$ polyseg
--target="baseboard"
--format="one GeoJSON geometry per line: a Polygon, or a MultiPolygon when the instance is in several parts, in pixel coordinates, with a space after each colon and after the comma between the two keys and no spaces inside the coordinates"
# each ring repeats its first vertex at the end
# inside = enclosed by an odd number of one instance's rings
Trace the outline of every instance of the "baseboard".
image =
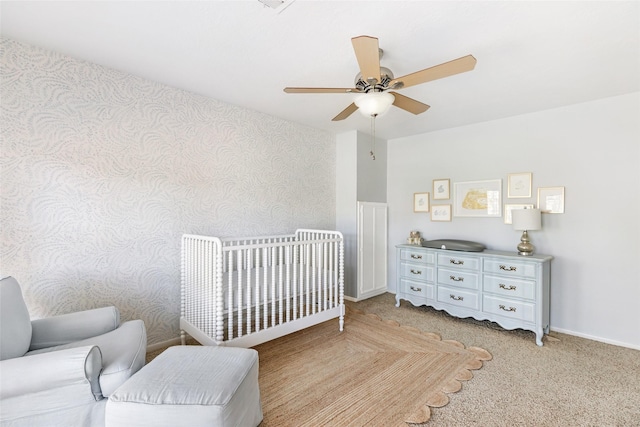
{"type": "Polygon", "coordinates": [[[181,344],[181,337],[178,337],[158,343],[148,345],[146,350],[147,352],[151,352],[171,346],[177,345],[181,344]]]}
{"type": "Polygon", "coordinates": [[[357,302],[377,296],[381,295],[385,293],[390,293],[386,289],[385,290],[377,291],[376,292],[364,295],[362,297],[358,298],[353,297],[345,295],[344,298],[345,300],[353,302],[357,302]]]}
{"type": "Polygon", "coordinates": [[[618,341],[600,337],[576,332],[575,331],[558,328],[551,327],[550,330],[556,332],[574,336],[591,340],[613,345],[621,347],[632,348],[630,349],[640,350],[640,345],[637,345],[618,341]]]}

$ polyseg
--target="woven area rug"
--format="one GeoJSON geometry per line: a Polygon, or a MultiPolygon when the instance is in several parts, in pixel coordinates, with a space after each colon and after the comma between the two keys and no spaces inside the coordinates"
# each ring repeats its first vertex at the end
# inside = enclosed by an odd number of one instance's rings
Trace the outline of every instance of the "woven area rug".
{"type": "Polygon", "coordinates": [[[462,386],[461,382],[473,378],[472,370],[480,369],[485,361],[490,360],[492,355],[484,349],[465,346],[457,341],[442,340],[438,334],[422,332],[414,328],[404,327],[393,321],[384,321],[376,316],[349,309],[346,317],[344,332],[339,333],[336,319],[254,347],[259,351],[260,385],[264,417],[261,427],[286,426],[405,426],[409,423],[423,423],[429,420],[432,407],[442,407],[449,402],[448,394],[459,391],[462,386]]]}

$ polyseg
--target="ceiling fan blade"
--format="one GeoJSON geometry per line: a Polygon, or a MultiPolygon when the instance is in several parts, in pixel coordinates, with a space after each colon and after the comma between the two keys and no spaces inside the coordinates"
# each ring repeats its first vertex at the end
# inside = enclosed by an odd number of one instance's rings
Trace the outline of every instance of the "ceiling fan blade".
{"type": "Polygon", "coordinates": [[[332,121],[340,121],[345,119],[358,109],[354,102],[345,109],[332,119],[332,121]]]}
{"type": "Polygon", "coordinates": [[[360,36],[352,38],[352,43],[357,60],[361,71],[362,79],[370,83],[373,78],[377,84],[380,82],[380,57],[378,39],[370,36],[360,36]]]}
{"type": "Polygon", "coordinates": [[[473,70],[477,61],[472,55],[468,55],[436,66],[435,66],[394,79],[388,85],[393,88],[396,83],[401,83],[403,88],[404,88],[431,81],[457,74],[473,70]]]}
{"type": "Polygon", "coordinates": [[[395,92],[388,92],[394,95],[395,99],[393,105],[416,115],[424,112],[431,107],[416,100],[405,96],[395,92]]]}
{"type": "Polygon", "coordinates": [[[290,93],[349,93],[360,92],[357,88],[320,88],[298,87],[285,87],[283,92],[290,93]]]}

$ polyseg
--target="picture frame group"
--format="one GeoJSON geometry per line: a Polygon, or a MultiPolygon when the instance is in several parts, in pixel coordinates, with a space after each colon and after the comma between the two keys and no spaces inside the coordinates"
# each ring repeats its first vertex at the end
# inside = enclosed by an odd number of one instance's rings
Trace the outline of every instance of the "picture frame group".
{"type": "MultiPolygon", "coordinates": [[[[520,203],[502,203],[502,179],[457,182],[453,183],[453,192],[450,178],[432,179],[432,191],[414,193],[413,206],[413,211],[417,213],[430,213],[430,220],[436,222],[444,222],[451,221],[453,217],[504,217],[504,224],[512,224],[512,211],[516,209],[530,209],[536,206],[531,200],[520,203]],[[432,205],[431,201],[452,199],[450,204],[438,202],[432,205]]],[[[537,187],[537,207],[544,213],[564,213],[565,205],[565,187],[537,187]]],[[[507,174],[506,193],[507,199],[532,199],[532,172],[520,172],[507,174]]]]}

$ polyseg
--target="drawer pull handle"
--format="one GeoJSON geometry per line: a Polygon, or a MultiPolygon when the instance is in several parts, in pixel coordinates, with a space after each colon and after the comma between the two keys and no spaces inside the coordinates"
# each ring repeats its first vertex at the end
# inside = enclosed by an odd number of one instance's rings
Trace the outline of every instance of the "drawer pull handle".
{"type": "Polygon", "coordinates": [[[517,269],[518,268],[514,266],[510,266],[508,267],[504,265],[501,265],[499,266],[500,270],[507,271],[516,271],[517,269]]]}
{"type": "Polygon", "coordinates": [[[464,277],[460,277],[450,276],[450,280],[458,282],[460,282],[464,281],[464,277]]]}
{"type": "Polygon", "coordinates": [[[464,263],[464,261],[462,260],[450,259],[450,263],[456,265],[463,265],[464,263]]]}
{"type": "Polygon", "coordinates": [[[456,296],[452,294],[450,294],[450,299],[452,299],[456,301],[463,301],[464,297],[460,296],[456,296]]]}
{"type": "Polygon", "coordinates": [[[411,269],[410,272],[415,275],[421,275],[422,273],[422,271],[418,270],[411,269]]]}
{"type": "Polygon", "coordinates": [[[422,256],[420,255],[411,254],[410,257],[413,259],[422,259],[422,256]]]}
{"type": "Polygon", "coordinates": [[[516,308],[514,307],[509,307],[508,309],[504,306],[506,305],[499,305],[499,308],[504,311],[511,312],[516,312],[516,308]]]}
{"type": "Polygon", "coordinates": [[[507,286],[507,285],[501,283],[499,286],[501,289],[508,290],[516,290],[516,286],[512,285],[507,286]]]}
{"type": "Polygon", "coordinates": [[[410,289],[415,292],[421,292],[422,290],[421,288],[417,288],[413,286],[410,286],[410,289]]]}

